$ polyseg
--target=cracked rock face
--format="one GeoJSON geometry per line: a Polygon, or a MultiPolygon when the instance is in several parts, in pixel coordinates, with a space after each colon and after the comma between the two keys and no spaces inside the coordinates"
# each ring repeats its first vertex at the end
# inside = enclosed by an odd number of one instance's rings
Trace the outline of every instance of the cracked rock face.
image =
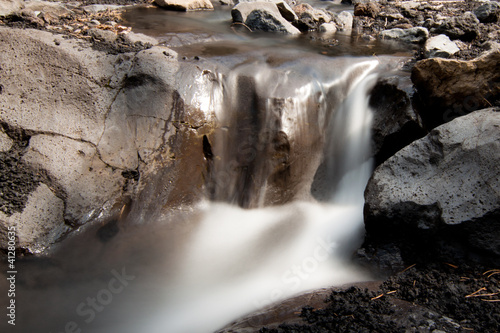
{"type": "Polygon", "coordinates": [[[500,210],[500,125],[500,109],[485,109],[454,120],[433,130],[425,137],[407,146],[376,169],[367,187],[365,194],[365,223],[369,234],[405,235],[417,244],[425,241],[422,235],[437,235],[438,239],[446,239],[450,235],[456,235],[455,240],[463,240],[469,246],[500,257],[500,225],[497,220],[500,210]]]}
{"type": "Polygon", "coordinates": [[[176,131],[171,121],[175,104],[182,104],[182,100],[173,86],[179,66],[176,53],[164,47],[155,47],[135,53],[112,55],[92,49],[90,44],[84,41],[64,38],[44,31],[0,28],[0,149],[1,180],[0,195],[0,235],[11,225],[18,227],[17,240],[19,247],[29,252],[37,252],[54,243],[70,231],[91,220],[112,218],[116,205],[126,198],[133,198],[139,191],[137,186],[142,176],[155,171],[153,164],[160,167],[165,164],[160,155],[168,150],[176,131]]]}

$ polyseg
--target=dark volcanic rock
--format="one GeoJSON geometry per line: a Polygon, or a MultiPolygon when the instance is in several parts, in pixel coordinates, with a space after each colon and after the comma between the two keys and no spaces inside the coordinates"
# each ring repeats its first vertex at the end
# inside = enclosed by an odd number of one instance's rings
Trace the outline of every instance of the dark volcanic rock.
{"type": "Polygon", "coordinates": [[[375,249],[381,244],[397,244],[400,248],[405,262],[439,258],[446,260],[460,260],[472,254],[484,257],[478,259],[496,258],[497,262],[500,257],[500,163],[500,114],[499,109],[485,109],[457,119],[435,129],[426,136],[403,149],[376,169],[367,187],[365,194],[365,224],[367,231],[367,242],[376,242],[375,249]]]}
{"type": "Polygon", "coordinates": [[[381,78],[371,92],[370,103],[374,116],[372,126],[372,148],[375,158],[375,164],[379,165],[402,148],[425,135],[421,120],[418,114],[413,110],[409,96],[405,88],[411,87],[411,83],[408,78],[398,77],[381,78]]]}
{"type": "Polygon", "coordinates": [[[413,68],[411,78],[417,89],[418,93],[416,100],[419,111],[427,127],[432,128],[449,121],[458,116],[483,108],[498,104],[498,100],[500,96],[500,50],[493,50],[480,57],[469,61],[440,59],[438,58],[419,61],[413,68]]]}
{"type": "Polygon", "coordinates": [[[432,30],[431,32],[439,34],[442,33],[448,36],[452,39],[460,39],[464,41],[470,41],[476,38],[480,34],[479,27],[479,21],[475,15],[470,12],[465,12],[462,16],[456,17],[452,17],[448,18],[441,24],[432,30]]]}
{"type": "Polygon", "coordinates": [[[490,23],[495,22],[498,20],[500,9],[500,5],[496,2],[491,1],[493,2],[488,2],[480,6],[474,10],[474,13],[481,23],[490,23]]]}

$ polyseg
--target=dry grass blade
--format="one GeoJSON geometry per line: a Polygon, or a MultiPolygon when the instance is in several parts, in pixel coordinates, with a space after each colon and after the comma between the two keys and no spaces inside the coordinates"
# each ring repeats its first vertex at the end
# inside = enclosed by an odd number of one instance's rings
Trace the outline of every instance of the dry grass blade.
{"type": "Polygon", "coordinates": [[[500,302],[500,299],[492,300],[481,299],[481,301],[488,302],[500,302]]]}
{"type": "Polygon", "coordinates": [[[472,297],[482,291],[487,290],[485,289],[487,288],[483,287],[478,290],[474,292],[473,293],[466,296],[465,297],[467,298],[472,297]]]}
{"type": "Polygon", "coordinates": [[[489,297],[494,296],[499,294],[497,293],[491,293],[487,294],[478,294],[465,296],[468,297],[489,297]]]}

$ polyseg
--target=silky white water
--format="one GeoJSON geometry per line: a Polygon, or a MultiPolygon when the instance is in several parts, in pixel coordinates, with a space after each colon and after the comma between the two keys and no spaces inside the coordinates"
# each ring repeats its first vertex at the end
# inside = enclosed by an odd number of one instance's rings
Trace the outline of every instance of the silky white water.
{"type": "Polygon", "coordinates": [[[199,104],[217,112],[218,120],[227,128],[214,147],[215,161],[213,198],[197,207],[201,217],[200,223],[189,239],[174,278],[167,281],[164,291],[164,302],[156,312],[139,323],[145,332],[199,333],[215,331],[236,318],[291,296],[311,289],[365,280],[368,276],[349,263],[349,257],[362,241],[363,229],[363,191],[371,172],[369,156],[371,114],[368,105],[368,93],[376,78],[373,72],[379,63],[374,60],[355,62],[330,80],[320,81],[313,70],[308,67],[308,73],[286,68],[278,70],[252,64],[235,69],[216,87],[218,94],[213,91],[196,95],[199,104]],[[300,168],[300,175],[291,171],[292,176],[300,178],[294,188],[295,197],[286,204],[263,207],[269,186],[269,150],[257,139],[245,144],[245,150],[254,147],[249,158],[241,162],[241,133],[258,138],[261,132],[284,131],[289,139],[293,156],[293,149],[308,152],[302,156],[296,155],[291,167],[300,168]],[[329,175],[323,178],[322,190],[327,198],[321,202],[310,196],[310,189],[318,164],[322,164],[329,175]],[[288,98],[289,105],[282,110],[278,120],[273,118],[267,102],[272,97],[288,98]],[[241,164],[252,169],[251,182],[239,182],[241,164]],[[245,113],[255,113],[249,120],[237,115],[243,107],[245,113]],[[324,139],[314,148],[307,145],[319,137],[324,139]],[[231,165],[233,171],[227,171],[227,165],[231,165]]]}

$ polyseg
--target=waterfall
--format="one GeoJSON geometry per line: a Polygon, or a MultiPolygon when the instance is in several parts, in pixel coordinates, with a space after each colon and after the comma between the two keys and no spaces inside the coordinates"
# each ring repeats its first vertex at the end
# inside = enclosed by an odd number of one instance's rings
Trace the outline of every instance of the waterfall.
{"type": "Polygon", "coordinates": [[[369,93],[380,71],[386,70],[382,59],[307,57],[292,55],[285,60],[266,55],[233,63],[228,70],[211,70],[211,76],[203,74],[193,79],[182,73],[190,83],[180,94],[185,103],[200,110],[216,124],[214,131],[199,136],[198,148],[204,152],[206,168],[201,201],[189,204],[187,209],[168,208],[168,215],[148,211],[155,205],[164,210],[160,195],[162,190],[169,192],[169,180],[163,179],[173,169],[159,170],[151,191],[144,191],[134,204],[141,222],[122,225],[119,234],[107,243],[100,242],[95,236],[95,228],[79,232],[68,242],[61,243],[53,262],[43,262],[29,271],[30,280],[46,286],[42,289],[33,287],[19,296],[20,310],[19,316],[23,331],[61,332],[75,327],[87,333],[207,333],[217,331],[233,320],[271,304],[312,289],[368,280],[368,276],[350,263],[349,258],[363,240],[363,191],[371,171],[369,93]]]}
{"type": "Polygon", "coordinates": [[[139,323],[143,332],[202,333],[214,331],[236,318],[275,302],[307,290],[368,279],[365,274],[349,264],[349,255],[361,244],[363,227],[362,213],[364,188],[371,172],[369,155],[371,114],[368,105],[368,94],[377,76],[374,72],[378,65],[376,60],[351,60],[347,65],[340,60],[303,66],[290,62],[273,68],[266,64],[251,62],[236,67],[218,81],[210,92],[195,96],[191,102],[215,111],[220,127],[210,136],[204,138],[204,148],[208,150],[209,175],[205,187],[207,199],[197,207],[199,220],[196,228],[184,245],[185,250],[173,277],[166,281],[163,291],[164,302],[155,313],[139,323]]]}

